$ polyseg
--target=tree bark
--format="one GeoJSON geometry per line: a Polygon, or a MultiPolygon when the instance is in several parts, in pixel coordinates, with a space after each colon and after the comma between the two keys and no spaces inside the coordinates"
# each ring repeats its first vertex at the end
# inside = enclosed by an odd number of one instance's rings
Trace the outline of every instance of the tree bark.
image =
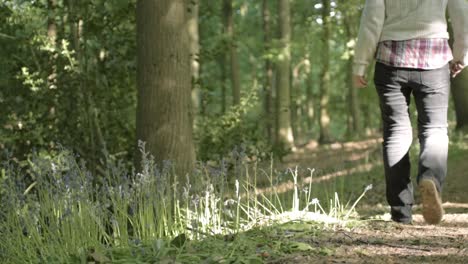
{"type": "Polygon", "coordinates": [[[240,78],[239,63],[237,51],[237,47],[235,39],[234,28],[234,22],[233,11],[232,0],[223,0],[223,10],[224,22],[225,36],[227,37],[228,49],[230,60],[231,85],[232,91],[233,101],[233,105],[238,105],[240,102],[240,78]]]}
{"type": "MultiPolygon", "coordinates": [[[[268,142],[272,142],[273,138],[272,134],[273,128],[272,117],[272,108],[273,104],[272,100],[273,68],[273,64],[271,60],[267,56],[265,60],[265,67],[264,94],[264,111],[266,126],[265,128],[268,142]]],[[[264,38],[264,53],[266,54],[270,53],[271,45],[272,41],[271,24],[271,15],[268,4],[270,0],[263,0],[262,9],[263,24],[264,38]]]]}
{"type": "Polygon", "coordinates": [[[294,141],[291,124],[290,81],[290,68],[291,54],[290,47],[291,37],[290,4],[290,0],[278,0],[279,21],[280,37],[280,53],[277,64],[277,74],[278,78],[277,87],[277,117],[278,121],[277,134],[277,145],[289,148],[294,147],[294,141]]]}
{"type": "Polygon", "coordinates": [[[308,132],[312,131],[315,122],[316,116],[314,107],[313,86],[313,77],[312,79],[310,72],[309,75],[307,79],[306,96],[306,103],[307,123],[307,128],[308,132]]]}
{"type": "Polygon", "coordinates": [[[465,68],[462,73],[459,74],[456,78],[452,79],[451,90],[454,102],[456,115],[456,129],[461,130],[468,132],[468,69],[465,68]]]}
{"type": "Polygon", "coordinates": [[[227,61],[227,56],[225,53],[221,54],[218,60],[218,63],[220,67],[221,73],[221,113],[225,115],[227,108],[227,90],[228,86],[227,69],[226,64],[228,60],[227,61]]]}
{"type": "Polygon", "coordinates": [[[78,74],[78,84],[75,91],[69,93],[75,92],[72,102],[79,106],[78,120],[82,125],[85,130],[82,144],[79,148],[87,154],[88,164],[93,175],[96,175],[99,162],[99,156],[101,152],[106,147],[103,139],[99,133],[96,120],[96,109],[93,100],[93,86],[88,83],[88,58],[86,55],[86,40],[83,15],[87,13],[87,7],[80,5],[80,2],[69,0],[67,2],[69,20],[70,36],[73,51],[77,62],[78,74]]]}
{"type": "Polygon", "coordinates": [[[200,53],[199,30],[199,8],[200,0],[189,0],[188,3],[188,27],[190,43],[190,56],[191,62],[192,84],[192,103],[195,115],[200,112],[201,101],[200,80],[200,59],[199,55],[200,53]]]}
{"type": "Polygon", "coordinates": [[[291,90],[291,125],[293,134],[293,138],[297,141],[300,137],[302,129],[301,122],[300,121],[302,104],[299,95],[302,81],[303,71],[307,72],[308,65],[309,59],[305,58],[293,68],[292,74],[293,76],[291,90]]]}
{"type": "Polygon", "coordinates": [[[180,180],[184,181],[186,173],[191,173],[194,165],[195,157],[192,132],[190,44],[188,31],[187,14],[187,4],[185,0],[160,0],[156,1],[141,0],[137,1],[137,78],[138,92],[137,115],[137,126],[136,131],[137,139],[146,142],[146,150],[154,156],[157,163],[160,164],[167,160],[173,163],[180,180]]]}
{"type": "MultiPolygon", "coordinates": [[[[454,103],[455,112],[456,116],[456,130],[462,130],[468,132],[468,69],[465,68],[456,78],[452,78],[451,83],[451,91],[454,103]]],[[[453,45],[454,37],[453,29],[451,23],[448,24],[448,29],[450,36],[449,42],[452,49],[453,49],[453,45]]]]}
{"type": "Polygon", "coordinates": [[[49,13],[48,18],[48,28],[47,33],[49,40],[50,38],[51,43],[56,43],[57,33],[57,27],[55,19],[57,3],[57,0],[49,0],[47,1],[48,5],[48,9],[49,13]]]}
{"type": "MultiPolygon", "coordinates": [[[[57,30],[56,17],[57,0],[48,0],[48,9],[49,13],[48,17],[47,34],[50,42],[55,48],[57,45],[57,30]]],[[[57,61],[56,59],[57,57],[54,51],[49,61],[50,65],[51,65],[52,69],[47,79],[49,89],[53,89],[57,88],[57,61]]]]}
{"type": "Polygon", "coordinates": [[[352,74],[353,60],[354,59],[350,58],[347,64],[347,78],[348,96],[349,120],[348,132],[350,136],[359,136],[361,132],[362,128],[361,123],[361,117],[358,97],[357,90],[353,87],[352,80],[353,72],[352,74]]]}
{"type": "Polygon", "coordinates": [[[329,43],[331,32],[330,0],[322,0],[322,17],[323,23],[322,42],[323,46],[322,55],[322,63],[323,63],[321,76],[320,99],[319,124],[320,122],[320,134],[319,143],[327,143],[331,142],[330,130],[330,117],[328,113],[329,94],[330,86],[329,54],[330,50],[329,43]]]}
{"type": "MultiPolygon", "coordinates": [[[[349,56],[347,63],[347,71],[346,75],[347,79],[345,84],[348,88],[348,110],[349,108],[348,117],[348,135],[351,137],[360,135],[362,128],[361,123],[361,119],[359,101],[357,90],[352,83],[353,71],[352,73],[353,61],[354,58],[351,54],[350,48],[348,47],[346,42],[346,49],[348,50],[349,56]]],[[[348,41],[354,39],[356,33],[352,30],[351,26],[353,21],[348,12],[344,11],[343,13],[344,17],[343,16],[344,27],[346,35],[348,41]]]]}

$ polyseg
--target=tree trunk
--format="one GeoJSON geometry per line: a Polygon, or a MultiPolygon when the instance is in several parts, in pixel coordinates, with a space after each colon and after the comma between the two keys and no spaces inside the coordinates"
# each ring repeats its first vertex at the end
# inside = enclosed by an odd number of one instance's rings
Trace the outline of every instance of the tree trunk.
{"type": "Polygon", "coordinates": [[[56,43],[57,33],[57,26],[55,20],[56,10],[57,4],[57,0],[49,0],[47,1],[48,5],[48,9],[49,13],[48,20],[48,28],[47,33],[48,37],[51,42],[52,43],[56,43]]]}
{"type": "Polygon", "coordinates": [[[146,142],[146,150],[155,157],[156,162],[160,164],[166,160],[172,161],[180,180],[184,181],[186,173],[191,173],[195,159],[192,131],[190,45],[187,20],[187,5],[185,0],[161,0],[157,1],[139,0],[137,4],[137,78],[138,92],[137,115],[137,139],[146,142]]]}
{"type": "Polygon", "coordinates": [[[302,81],[301,79],[302,71],[307,71],[307,65],[308,61],[306,57],[294,67],[292,72],[293,80],[292,78],[291,97],[291,125],[293,134],[293,138],[297,141],[301,133],[301,123],[298,121],[301,115],[300,110],[301,112],[301,100],[299,99],[299,95],[302,81]]]}
{"type": "MultiPolygon", "coordinates": [[[[220,68],[221,74],[221,114],[225,114],[228,106],[227,93],[229,85],[228,84],[228,72],[229,68],[227,64],[229,61],[229,52],[221,52],[219,55],[218,59],[218,63],[220,68]]],[[[222,34],[226,37],[227,27],[226,25],[228,24],[226,17],[223,23],[224,26],[222,30],[222,34]]],[[[227,48],[228,47],[227,42],[223,42],[223,48],[227,48]]],[[[226,12],[224,6],[223,7],[223,16],[226,12]]]]}
{"type": "Polygon", "coordinates": [[[349,119],[348,132],[351,137],[355,136],[359,136],[362,131],[360,109],[358,96],[357,91],[354,87],[352,83],[352,79],[353,73],[352,74],[353,60],[351,57],[347,63],[347,77],[348,97],[349,119]]]}
{"type": "Polygon", "coordinates": [[[237,47],[234,34],[234,24],[233,13],[232,0],[223,0],[223,9],[224,23],[225,35],[227,38],[228,47],[229,47],[228,51],[230,59],[231,73],[231,84],[233,99],[233,105],[238,105],[240,102],[240,77],[239,64],[237,52],[237,47]]]}
{"type": "Polygon", "coordinates": [[[220,65],[221,75],[221,113],[224,114],[226,113],[227,105],[227,90],[228,84],[227,79],[227,69],[226,65],[227,61],[227,56],[225,53],[221,53],[219,58],[218,61],[219,67],[220,65]]]}
{"type": "Polygon", "coordinates": [[[456,129],[461,130],[468,132],[468,69],[465,68],[462,73],[459,74],[456,78],[452,79],[451,90],[454,102],[456,115],[456,129]]]}
{"type": "Polygon", "coordinates": [[[322,40],[323,44],[322,57],[322,63],[323,63],[321,76],[320,99],[320,109],[319,113],[320,129],[320,134],[319,143],[327,143],[331,142],[330,130],[330,117],[328,113],[329,94],[330,86],[329,52],[330,48],[329,43],[331,32],[330,0],[322,0],[323,7],[322,8],[323,32],[322,40]]]}
{"type": "MultiPolygon", "coordinates": [[[[345,47],[348,52],[349,56],[347,64],[347,70],[346,74],[347,80],[345,84],[348,88],[348,110],[349,108],[348,117],[348,134],[350,137],[359,136],[362,130],[361,123],[361,119],[358,94],[357,93],[357,89],[353,86],[352,81],[353,74],[352,70],[353,64],[353,57],[349,48],[346,42],[346,47],[345,47]]],[[[343,19],[344,23],[344,27],[346,34],[347,40],[351,40],[355,38],[355,33],[351,27],[353,21],[348,12],[344,11],[344,15],[343,19]]]]}
{"type": "Polygon", "coordinates": [[[199,30],[199,0],[191,0],[188,4],[188,27],[190,43],[190,53],[192,80],[192,100],[193,110],[195,115],[200,112],[201,101],[200,80],[199,81],[200,73],[200,59],[199,55],[200,53],[199,30]]]}
{"type": "MultiPolygon", "coordinates": [[[[451,91],[454,103],[455,112],[456,116],[456,130],[462,130],[468,132],[468,69],[465,68],[457,77],[451,80],[451,91]]],[[[454,37],[453,29],[450,22],[448,26],[449,35],[450,33],[450,38],[449,42],[452,49],[453,49],[453,45],[454,37]]]]}
{"type": "MultiPolygon", "coordinates": [[[[81,14],[86,14],[87,8],[76,1],[68,0],[67,2],[71,42],[75,57],[77,61],[78,75],[78,81],[77,90],[73,99],[79,107],[78,110],[78,122],[80,122],[84,129],[82,143],[78,148],[83,152],[87,154],[88,165],[93,175],[97,175],[97,169],[99,162],[99,156],[104,145],[100,144],[102,139],[98,133],[98,129],[96,126],[96,110],[95,105],[92,100],[93,96],[93,87],[88,82],[89,77],[88,74],[88,58],[86,55],[86,41],[84,27],[84,20],[81,14]]],[[[71,94],[76,91],[70,91],[71,94]]]]}
{"type": "MultiPolygon", "coordinates": [[[[57,39],[57,26],[55,18],[56,14],[57,3],[56,1],[58,0],[48,0],[48,8],[49,14],[48,18],[47,33],[50,43],[55,47],[56,47],[57,39]]],[[[47,79],[48,84],[47,86],[51,89],[53,89],[57,88],[57,62],[56,58],[57,58],[55,51],[54,53],[50,58],[49,62],[52,68],[52,69],[47,79]]]]}
{"type": "Polygon", "coordinates": [[[290,45],[291,39],[290,4],[290,0],[278,0],[280,39],[280,53],[277,64],[277,72],[278,76],[277,89],[277,117],[278,121],[277,134],[277,145],[289,148],[293,147],[294,141],[291,125],[290,92],[290,64],[291,56],[290,45]]]}
{"type": "Polygon", "coordinates": [[[307,68],[306,90],[306,96],[305,111],[307,115],[307,132],[308,132],[312,131],[315,119],[314,101],[313,90],[314,83],[313,81],[311,68],[310,55],[309,58],[309,64],[307,68]]]}
{"type": "Polygon", "coordinates": [[[290,96],[290,100],[291,122],[291,129],[293,137],[294,141],[295,139],[295,144],[298,139],[298,133],[299,135],[298,126],[298,104],[297,100],[299,87],[299,70],[300,66],[296,65],[296,66],[291,65],[292,70],[290,75],[291,77],[290,96]]]}
{"type": "MultiPolygon", "coordinates": [[[[266,126],[265,128],[268,140],[268,142],[272,142],[273,139],[272,134],[273,129],[272,118],[272,108],[273,104],[272,100],[273,66],[271,59],[266,56],[265,63],[265,69],[264,92],[264,111],[266,126]]],[[[271,45],[272,41],[271,24],[271,15],[268,4],[270,0],[263,0],[262,9],[263,24],[264,36],[264,53],[266,54],[270,53],[271,45]]]]}

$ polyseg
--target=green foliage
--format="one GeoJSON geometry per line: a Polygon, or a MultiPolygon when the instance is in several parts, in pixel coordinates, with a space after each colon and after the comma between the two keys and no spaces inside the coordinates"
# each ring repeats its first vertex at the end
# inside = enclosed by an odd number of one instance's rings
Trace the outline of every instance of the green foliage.
{"type": "Polygon", "coordinates": [[[223,115],[210,117],[201,117],[196,126],[196,139],[198,143],[198,158],[202,160],[217,160],[230,154],[233,149],[241,148],[245,155],[251,158],[267,158],[271,150],[270,144],[265,138],[265,133],[259,124],[263,124],[264,120],[256,114],[259,101],[257,89],[253,89],[247,97],[242,98],[240,105],[232,107],[223,115]]]}
{"type": "Polygon", "coordinates": [[[125,10],[134,6],[135,1],[120,1],[111,7],[105,8],[106,1],[89,1],[82,2],[68,1],[58,1],[51,20],[48,20],[49,8],[46,1],[33,2],[23,1],[14,1],[3,4],[1,20],[2,24],[0,32],[12,38],[0,38],[2,48],[0,56],[9,59],[0,63],[0,103],[5,114],[0,116],[0,135],[2,139],[0,149],[8,149],[19,160],[25,159],[31,149],[51,151],[58,142],[80,153],[86,160],[101,167],[106,166],[96,159],[102,150],[112,154],[125,155],[131,159],[134,132],[135,86],[135,73],[134,42],[135,32],[134,17],[125,10]],[[57,42],[53,44],[47,36],[47,25],[52,21],[57,26],[57,42]],[[76,31],[80,29],[80,36],[76,37],[76,31]]]}
{"type": "MultiPolygon", "coordinates": [[[[332,214],[322,214],[317,208],[309,210],[307,205],[301,212],[296,208],[289,212],[289,205],[275,193],[269,194],[270,198],[255,195],[258,168],[244,161],[240,162],[235,174],[229,174],[224,163],[217,167],[202,164],[188,177],[182,187],[173,172],[172,164],[168,162],[161,166],[156,166],[151,157],[145,150],[144,144],[139,144],[143,159],[141,173],[130,172],[123,162],[113,161],[112,157],[106,157],[108,167],[103,178],[96,177],[70,152],[64,149],[56,149],[56,154],[39,153],[32,155],[25,163],[17,164],[12,160],[2,163],[1,177],[2,181],[0,201],[3,205],[0,210],[0,231],[4,242],[0,243],[0,258],[10,263],[61,263],[104,260],[121,261],[128,258],[128,252],[135,252],[136,261],[163,260],[168,256],[175,256],[185,263],[192,263],[209,258],[211,250],[221,253],[219,260],[241,263],[258,263],[262,258],[258,256],[257,247],[250,244],[252,237],[241,234],[257,226],[306,219],[310,221],[327,221],[338,224],[340,219],[331,220],[332,214]],[[220,238],[227,242],[223,250],[218,250],[221,243],[216,243],[220,238]],[[201,255],[193,254],[189,247],[200,249],[201,255]],[[235,178],[237,183],[233,186],[228,182],[229,178],[235,178]],[[213,241],[212,248],[201,241],[213,241]],[[191,183],[192,178],[200,180],[191,183]]],[[[302,245],[284,241],[276,247],[284,253],[309,250],[302,245]]],[[[270,173],[270,189],[275,190],[279,175],[270,173]]],[[[307,204],[312,197],[301,194],[297,204],[307,204]]],[[[314,204],[322,208],[317,200],[314,204]]]]}
{"type": "MultiPolygon", "coordinates": [[[[0,149],[8,149],[19,160],[25,159],[31,149],[50,151],[59,143],[79,153],[97,171],[102,171],[106,165],[99,157],[102,151],[132,160],[134,151],[136,94],[136,49],[135,0],[106,1],[102,0],[68,1],[58,0],[54,8],[46,1],[14,1],[1,1],[0,20],[0,105],[4,114],[0,116],[0,149]],[[57,41],[53,44],[47,36],[49,23],[55,23],[57,31],[57,41]]],[[[256,91],[265,89],[265,58],[274,63],[278,60],[277,19],[278,8],[276,2],[269,3],[271,33],[273,38],[269,44],[264,41],[262,16],[262,3],[239,0],[233,1],[234,13],[234,38],[229,40],[223,30],[222,3],[201,0],[200,5],[200,71],[201,108],[195,117],[196,142],[200,160],[215,159],[228,153],[236,146],[243,146],[250,157],[262,157],[271,151],[280,156],[287,152],[282,146],[272,146],[272,139],[267,138],[266,125],[274,123],[274,108],[269,115],[265,113],[265,93],[256,91]],[[230,43],[235,43],[239,56],[242,94],[245,105],[231,108],[231,94],[229,76],[230,64],[224,60],[227,48],[230,43]],[[252,92],[253,82],[257,86],[252,92]],[[225,86],[225,94],[220,90],[225,86]]],[[[321,69],[321,31],[319,2],[293,1],[292,6],[292,70],[307,59],[310,68],[301,68],[298,75],[291,78],[295,85],[292,95],[293,105],[299,114],[294,122],[298,145],[315,138],[318,134],[318,120],[319,76],[321,69]],[[305,105],[311,105],[315,114],[308,115],[305,105]],[[310,89],[312,98],[305,96],[310,89]]],[[[331,127],[334,137],[339,140],[345,137],[348,111],[347,102],[347,62],[344,58],[352,54],[352,48],[345,46],[352,41],[344,29],[348,25],[355,34],[360,7],[359,1],[339,1],[332,11],[336,14],[333,20],[335,29],[331,40],[332,81],[331,100],[331,127]]],[[[379,125],[377,111],[371,111],[378,105],[372,88],[361,92],[364,126],[374,132],[379,125]]]]}

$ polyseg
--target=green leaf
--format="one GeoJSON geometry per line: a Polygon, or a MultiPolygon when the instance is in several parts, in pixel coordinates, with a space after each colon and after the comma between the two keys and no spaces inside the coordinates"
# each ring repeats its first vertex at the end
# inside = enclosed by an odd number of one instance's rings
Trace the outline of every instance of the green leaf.
{"type": "Polygon", "coordinates": [[[283,249],[285,252],[286,253],[301,252],[310,251],[314,249],[312,246],[306,243],[293,241],[291,242],[290,242],[285,245],[284,245],[283,249]]]}
{"type": "Polygon", "coordinates": [[[99,252],[96,251],[96,252],[91,253],[90,256],[92,259],[93,260],[98,263],[109,263],[110,261],[110,259],[103,254],[99,252]]]}

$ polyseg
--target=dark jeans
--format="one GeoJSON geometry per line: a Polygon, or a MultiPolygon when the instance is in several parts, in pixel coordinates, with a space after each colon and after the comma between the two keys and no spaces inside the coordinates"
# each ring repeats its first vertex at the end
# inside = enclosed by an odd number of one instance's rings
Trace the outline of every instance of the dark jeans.
{"type": "Polygon", "coordinates": [[[447,168],[448,138],[447,129],[448,125],[447,117],[450,82],[449,66],[447,65],[439,69],[431,70],[424,70],[392,67],[377,62],[375,70],[374,80],[379,97],[383,124],[383,158],[385,170],[387,200],[390,206],[393,220],[402,222],[411,221],[411,207],[414,203],[413,188],[410,177],[410,164],[409,151],[413,138],[409,112],[410,97],[413,93],[418,114],[418,136],[420,145],[419,166],[417,181],[428,178],[433,180],[439,192],[441,192],[443,183],[446,176],[447,168]]]}

